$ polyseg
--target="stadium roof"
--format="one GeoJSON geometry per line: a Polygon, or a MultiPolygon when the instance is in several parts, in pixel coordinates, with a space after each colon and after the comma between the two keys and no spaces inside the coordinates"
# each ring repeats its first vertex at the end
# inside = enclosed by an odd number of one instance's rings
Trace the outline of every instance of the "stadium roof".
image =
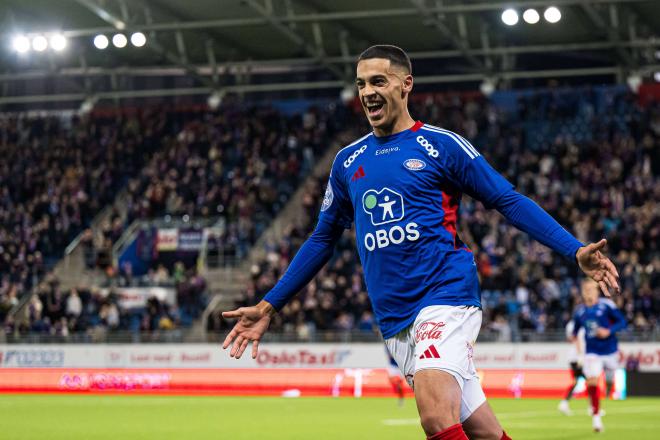
{"type": "Polygon", "coordinates": [[[355,57],[370,44],[385,43],[400,45],[412,55],[417,84],[468,83],[473,87],[486,80],[508,85],[516,81],[538,78],[603,77],[622,82],[632,74],[649,75],[660,67],[660,2],[633,0],[542,0],[495,1],[421,0],[187,0],[4,0],[0,5],[0,17],[4,17],[0,61],[0,106],[24,103],[36,103],[148,96],[209,94],[214,91],[239,92],[321,90],[336,92],[353,81],[355,57]],[[55,31],[64,35],[69,43],[65,50],[18,53],[10,48],[15,35],[50,37],[55,31]],[[541,14],[551,5],[561,10],[561,20],[553,25],[542,19],[536,24],[527,24],[521,19],[516,26],[505,26],[500,15],[509,6],[521,13],[532,6],[541,14]],[[92,40],[97,35],[130,34],[139,30],[148,37],[145,47],[96,49],[92,40]]]}

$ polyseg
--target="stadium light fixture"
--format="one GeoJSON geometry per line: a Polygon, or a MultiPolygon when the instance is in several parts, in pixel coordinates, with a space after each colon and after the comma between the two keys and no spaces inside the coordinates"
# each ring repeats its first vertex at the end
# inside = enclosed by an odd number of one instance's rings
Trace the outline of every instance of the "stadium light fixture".
{"type": "Polygon", "coordinates": [[[34,51],[41,52],[46,50],[48,46],[48,42],[46,38],[42,35],[38,35],[32,39],[32,48],[34,51]]]}
{"type": "Polygon", "coordinates": [[[552,6],[547,8],[544,12],[544,19],[550,23],[556,23],[560,21],[561,17],[561,13],[559,9],[556,7],[552,6]]]}
{"type": "Polygon", "coordinates": [[[105,35],[99,34],[100,35],[96,35],[93,41],[95,47],[98,49],[102,50],[107,48],[109,44],[109,40],[108,39],[105,35]]]}
{"type": "Polygon", "coordinates": [[[525,10],[523,14],[523,19],[526,23],[531,24],[535,24],[539,22],[540,18],[539,14],[535,9],[531,8],[526,10],[525,10]]]}
{"type": "Polygon", "coordinates": [[[658,82],[660,82],[660,71],[656,71],[653,76],[655,81],[658,82]]]}
{"type": "Polygon", "coordinates": [[[52,49],[59,52],[65,49],[67,45],[67,41],[65,37],[63,35],[59,34],[54,34],[50,39],[50,45],[52,49]]]}
{"type": "Polygon", "coordinates": [[[127,39],[125,35],[124,34],[118,33],[119,34],[115,34],[112,38],[112,42],[115,47],[120,48],[124,48],[127,44],[127,39]]]}
{"type": "Polygon", "coordinates": [[[517,11],[511,8],[509,8],[504,11],[501,16],[502,21],[508,26],[512,26],[518,23],[519,19],[519,17],[517,11]]]}
{"type": "Polygon", "coordinates": [[[30,42],[29,40],[26,36],[22,35],[18,35],[13,38],[12,42],[12,46],[15,51],[19,53],[25,53],[29,51],[30,49],[30,42]]]}
{"type": "Polygon", "coordinates": [[[141,32],[136,32],[131,35],[130,40],[134,47],[141,47],[145,45],[146,43],[146,35],[141,32]]]}

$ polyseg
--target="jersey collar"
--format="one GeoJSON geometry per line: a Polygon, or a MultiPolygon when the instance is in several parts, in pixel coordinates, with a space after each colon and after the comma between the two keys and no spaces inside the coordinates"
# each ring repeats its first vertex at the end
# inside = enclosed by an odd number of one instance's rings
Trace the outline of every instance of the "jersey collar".
{"type": "Polygon", "coordinates": [[[424,123],[420,121],[416,121],[414,125],[408,129],[402,131],[398,133],[392,135],[379,137],[374,134],[372,138],[376,142],[382,144],[391,142],[397,140],[401,139],[407,136],[411,133],[418,131],[424,124],[424,123]]]}

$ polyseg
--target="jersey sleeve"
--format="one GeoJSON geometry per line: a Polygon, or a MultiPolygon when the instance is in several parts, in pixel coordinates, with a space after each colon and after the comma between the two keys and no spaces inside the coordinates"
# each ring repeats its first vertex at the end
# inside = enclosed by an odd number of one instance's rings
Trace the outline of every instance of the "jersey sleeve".
{"type": "Polygon", "coordinates": [[[319,221],[334,225],[338,225],[346,229],[350,228],[354,217],[352,204],[349,196],[343,176],[344,174],[341,168],[342,163],[337,157],[333,163],[319,215],[319,221]]]}
{"type": "Polygon", "coordinates": [[[577,337],[579,332],[582,327],[582,323],[579,316],[579,310],[574,313],[573,319],[574,325],[572,331],[572,333],[573,337],[577,337]]]}
{"type": "Polygon", "coordinates": [[[609,329],[612,334],[624,329],[627,327],[627,321],[625,317],[618,307],[610,300],[606,300],[605,303],[607,306],[608,314],[611,324],[609,329]]]}
{"type": "Polygon", "coordinates": [[[284,274],[274,287],[265,295],[264,300],[268,302],[278,311],[297,293],[307,284],[311,281],[316,274],[330,259],[334,251],[334,245],[341,236],[344,230],[340,225],[325,223],[319,221],[311,236],[304,242],[284,274]]]}
{"type": "Polygon", "coordinates": [[[527,233],[534,239],[554,250],[568,259],[575,261],[575,255],[578,249],[583,245],[537,204],[527,197],[515,191],[513,185],[497,172],[469,142],[458,135],[454,133],[441,137],[441,143],[445,151],[445,166],[448,172],[448,179],[462,191],[474,198],[481,201],[488,208],[496,208],[508,221],[519,229],[527,233]]]}

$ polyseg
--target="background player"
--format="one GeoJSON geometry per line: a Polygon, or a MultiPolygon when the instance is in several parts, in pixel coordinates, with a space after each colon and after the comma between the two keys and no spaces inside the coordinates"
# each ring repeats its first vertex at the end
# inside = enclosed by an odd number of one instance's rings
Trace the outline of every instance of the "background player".
{"type": "Polygon", "coordinates": [[[405,379],[400,369],[395,360],[386,349],[388,358],[388,366],[387,368],[389,380],[392,387],[398,397],[398,405],[403,406],[405,399],[405,379]]]}
{"type": "Polygon", "coordinates": [[[412,120],[407,107],[413,84],[410,59],[399,47],[379,45],[368,49],[359,56],[356,81],[361,104],[373,131],[339,151],[334,161],[316,229],[300,249],[282,278],[258,305],[222,313],[224,317],[240,319],[223,342],[223,349],[232,345],[230,356],[239,358],[252,341],[252,356],[256,357],[260,340],[275,313],[312,279],[333,254],[335,241],[355,222],[358,249],[373,310],[389,350],[414,390],[422,427],[430,440],[462,439],[507,439],[485,398],[474,367],[472,352],[481,324],[481,307],[476,265],[472,254],[456,235],[456,220],[462,192],[501,212],[511,223],[572,261],[576,261],[587,275],[595,279],[606,294],[609,288],[619,291],[615,266],[600,252],[606,244],[605,240],[585,246],[566,231],[534,202],[513,190],[513,186],[494,170],[469,142],[457,134],[412,120]]]}
{"type": "Polygon", "coordinates": [[[570,344],[568,356],[569,364],[573,382],[568,389],[564,399],[559,404],[558,409],[567,416],[572,414],[569,403],[580,378],[585,378],[583,371],[584,353],[584,329],[580,329],[577,336],[573,336],[573,330],[575,326],[573,319],[570,319],[566,326],[566,337],[570,344]]]}
{"type": "Polygon", "coordinates": [[[584,372],[587,382],[587,389],[591,404],[593,429],[597,432],[603,431],[600,409],[598,380],[605,369],[607,383],[612,383],[618,363],[617,355],[618,349],[618,343],[615,333],[625,328],[627,323],[623,315],[611,300],[604,298],[599,298],[598,286],[591,280],[582,281],[581,291],[584,304],[577,309],[573,319],[575,323],[573,334],[575,338],[583,327],[585,331],[586,352],[584,360],[584,372]]]}

